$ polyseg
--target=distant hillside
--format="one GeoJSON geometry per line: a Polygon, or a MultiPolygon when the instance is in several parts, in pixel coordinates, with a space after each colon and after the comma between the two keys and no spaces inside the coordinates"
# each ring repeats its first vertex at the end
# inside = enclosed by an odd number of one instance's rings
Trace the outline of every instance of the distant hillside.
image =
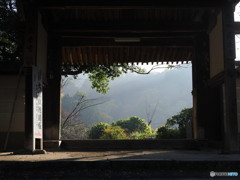
{"type": "Polygon", "coordinates": [[[72,94],[78,90],[86,92],[90,97],[103,97],[103,99],[108,99],[108,102],[83,112],[82,117],[85,123],[90,124],[97,122],[106,120],[108,122],[115,121],[121,119],[125,119],[132,116],[138,116],[147,120],[146,109],[147,107],[151,115],[157,103],[157,109],[153,119],[152,126],[153,128],[157,128],[165,123],[165,120],[185,108],[192,107],[192,97],[191,93],[192,89],[192,79],[191,68],[180,68],[176,69],[166,70],[161,73],[154,73],[147,75],[141,75],[133,73],[125,74],[110,83],[110,90],[108,94],[104,95],[98,93],[94,90],[91,89],[91,82],[85,77],[80,77],[81,80],[70,82],[67,87],[62,90],[64,94],[72,94]],[[94,113],[90,112],[94,110],[94,113]],[[94,114],[93,118],[92,114],[94,114]]]}

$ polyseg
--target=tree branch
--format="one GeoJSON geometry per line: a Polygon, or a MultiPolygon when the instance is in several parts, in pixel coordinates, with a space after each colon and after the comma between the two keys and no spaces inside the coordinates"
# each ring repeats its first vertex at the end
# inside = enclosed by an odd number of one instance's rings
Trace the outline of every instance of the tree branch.
{"type": "Polygon", "coordinates": [[[63,121],[62,122],[62,126],[61,124],[62,129],[67,128],[72,122],[73,121],[74,121],[80,112],[90,107],[99,105],[107,102],[108,101],[103,101],[101,102],[88,105],[87,104],[91,101],[95,101],[101,99],[99,98],[89,99],[85,99],[85,96],[81,96],[75,105],[73,109],[63,121]]]}

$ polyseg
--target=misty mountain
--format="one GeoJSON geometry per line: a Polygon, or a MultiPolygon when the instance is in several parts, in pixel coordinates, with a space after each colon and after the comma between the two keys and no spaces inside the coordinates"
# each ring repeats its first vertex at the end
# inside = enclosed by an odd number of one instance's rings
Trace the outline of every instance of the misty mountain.
{"type": "Polygon", "coordinates": [[[78,79],[74,81],[69,81],[67,86],[63,88],[63,94],[68,94],[72,95],[77,91],[82,91],[87,93],[89,98],[97,98],[101,97],[103,101],[108,101],[103,104],[93,107],[82,112],[81,117],[85,123],[91,125],[95,123],[103,121],[108,122],[116,121],[120,119],[125,119],[132,116],[138,116],[146,120],[151,119],[147,117],[152,116],[152,127],[157,128],[164,124],[167,118],[169,118],[179,112],[184,108],[192,107],[192,97],[191,93],[192,89],[192,74],[191,67],[186,68],[177,68],[169,70],[167,69],[160,73],[151,73],[147,75],[142,75],[134,73],[123,74],[122,76],[110,82],[110,91],[105,95],[100,94],[91,88],[91,83],[86,76],[79,75],[78,79]],[[153,112],[156,107],[156,113],[153,112]]]}

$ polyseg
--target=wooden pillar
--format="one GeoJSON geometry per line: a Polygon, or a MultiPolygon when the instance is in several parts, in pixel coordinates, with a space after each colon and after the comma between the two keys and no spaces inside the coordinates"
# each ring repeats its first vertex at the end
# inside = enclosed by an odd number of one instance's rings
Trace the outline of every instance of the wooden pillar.
{"type": "Polygon", "coordinates": [[[25,34],[24,53],[24,59],[25,79],[25,135],[24,148],[27,150],[32,150],[33,144],[33,113],[32,108],[33,110],[32,93],[32,69],[31,67],[36,64],[36,57],[37,49],[36,44],[37,46],[37,15],[36,10],[35,12],[33,7],[32,9],[28,11],[28,18],[26,24],[25,34]]]}
{"type": "MultiPolygon", "coordinates": [[[[194,139],[198,139],[198,135],[197,120],[197,92],[196,87],[197,89],[196,84],[196,57],[194,57],[192,61],[192,86],[193,88],[192,92],[193,100],[193,137],[194,139]]],[[[196,54],[195,52],[194,54],[196,54]]]]}
{"type": "Polygon", "coordinates": [[[225,78],[224,76],[225,81],[224,86],[224,108],[225,112],[224,125],[224,151],[227,152],[238,152],[240,151],[240,147],[237,116],[236,95],[236,83],[235,60],[235,47],[234,24],[234,16],[233,18],[234,7],[230,4],[229,4],[222,8],[223,31],[223,40],[224,46],[223,44],[224,60],[224,72],[225,78]]]}
{"type": "Polygon", "coordinates": [[[29,66],[29,68],[25,68],[25,135],[24,148],[28,150],[32,150],[33,144],[33,140],[32,142],[33,136],[33,114],[32,107],[33,109],[32,94],[32,70],[29,66]]]}
{"type": "Polygon", "coordinates": [[[205,129],[205,136],[207,140],[212,141],[218,141],[218,142],[223,140],[222,127],[223,129],[223,113],[222,104],[223,106],[222,99],[222,91],[221,84],[217,84],[214,86],[210,86],[206,89],[205,94],[205,100],[208,108],[205,109],[205,115],[206,113],[205,120],[206,118],[205,129]]]}
{"type": "Polygon", "coordinates": [[[208,52],[208,39],[206,34],[199,34],[195,36],[194,58],[193,61],[193,108],[194,116],[193,114],[194,120],[193,118],[194,135],[194,139],[205,139],[205,111],[207,107],[206,101],[205,100],[205,96],[206,82],[209,77],[209,72],[208,52]]]}
{"type": "Polygon", "coordinates": [[[59,145],[60,135],[60,128],[61,118],[60,114],[61,106],[60,100],[61,102],[61,76],[60,72],[61,68],[61,47],[58,38],[53,36],[49,35],[50,39],[49,38],[48,51],[48,62],[47,66],[48,72],[48,78],[46,87],[44,89],[44,94],[43,98],[44,104],[44,120],[43,122],[44,132],[43,131],[45,143],[50,141],[48,140],[55,141],[57,147],[59,145]]]}

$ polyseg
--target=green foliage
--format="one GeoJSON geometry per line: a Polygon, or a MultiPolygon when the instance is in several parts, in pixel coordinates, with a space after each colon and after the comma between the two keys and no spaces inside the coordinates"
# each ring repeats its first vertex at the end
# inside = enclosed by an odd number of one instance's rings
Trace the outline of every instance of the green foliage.
{"type": "Polygon", "coordinates": [[[91,139],[100,139],[100,138],[103,134],[105,129],[109,127],[110,125],[104,122],[99,122],[101,123],[97,123],[95,126],[94,124],[90,130],[89,134],[89,138],[91,139]]]}
{"type": "Polygon", "coordinates": [[[114,80],[115,78],[120,76],[121,74],[129,72],[137,72],[141,73],[145,72],[140,67],[133,65],[129,65],[125,63],[126,64],[115,64],[107,66],[108,65],[98,65],[86,66],[74,65],[64,64],[62,67],[62,74],[67,76],[68,75],[75,75],[76,78],[78,74],[84,73],[82,74],[88,74],[89,78],[92,83],[92,88],[97,90],[96,91],[100,93],[105,94],[108,92],[109,88],[109,84],[110,80],[114,80]]]}
{"type": "Polygon", "coordinates": [[[144,133],[134,132],[130,134],[130,138],[133,139],[155,139],[156,135],[156,133],[144,133]]]}
{"type": "Polygon", "coordinates": [[[22,25],[19,20],[16,7],[16,3],[15,0],[1,0],[0,3],[0,61],[7,61],[20,60],[22,56],[22,43],[24,38],[23,34],[24,34],[22,30],[23,30],[22,25]]]}
{"type": "Polygon", "coordinates": [[[181,112],[176,115],[172,116],[171,118],[167,119],[166,126],[170,128],[176,126],[178,126],[178,128],[180,132],[181,137],[185,138],[186,136],[186,128],[187,124],[191,123],[193,119],[193,108],[186,108],[181,111],[181,112]]]}
{"type": "Polygon", "coordinates": [[[169,138],[186,138],[186,128],[189,123],[192,123],[193,117],[193,108],[186,108],[184,109],[176,115],[175,115],[168,119],[165,125],[158,128],[156,138],[160,139],[164,138],[168,139],[169,138]]]}
{"type": "Polygon", "coordinates": [[[128,135],[134,132],[145,133],[151,134],[152,132],[151,127],[146,124],[145,120],[140,118],[141,117],[134,116],[127,119],[119,120],[116,122],[114,122],[113,121],[112,126],[119,126],[124,129],[125,129],[125,130],[128,135]]]}
{"type": "Polygon", "coordinates": [[[136,116],[123,120],[120,120],[116,122],[114,122],[110,125],[102,122],[97,124],[93,126],[92,127],[89,134],[89,138],[94,139],[130,139],[128,138],[137,139],[151,139],[155,137],[155,135],[152,130],[151,127],[146,124],[144,119],[142,119],[136,116]]]}
{"type": "Polygon", "coordinates": [[[181,132],[177,129],[169,129],[165,126],[161,126],[159,129],[158,127],[157,134],[156,138],[159,139],[172,139],[181,138],[180,133],[181,132]]]}
{"type": "Polygon", "coordinates": [[[116,126],[107,126],[109,127],[105,128],[100,138],[101,139],[129,139],[129,138],[126,134],[124,130],[125,129],[120,128],[122,127],[116,126]]]}

